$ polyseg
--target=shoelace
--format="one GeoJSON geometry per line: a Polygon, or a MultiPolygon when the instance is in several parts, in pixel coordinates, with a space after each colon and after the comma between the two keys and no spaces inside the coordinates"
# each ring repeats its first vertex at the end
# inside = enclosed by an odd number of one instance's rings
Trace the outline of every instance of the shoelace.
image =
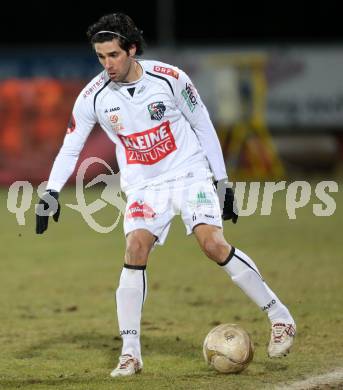
{"type": "Polygon", "coordinates": [[[133,361],[133,357],[130,355],[123,355],[119,358],[120,368],[121,369],[127,368],[127,367],[131,360],[133,361]]]}
{"type": "Polygon", "coordinates": [[[281,342],[284,335],[293,336],[295,335],[295,329],[293,325],[291,324],[275,323],[277,324],[274,324],[272,330],[274,342],[281,342]]]}

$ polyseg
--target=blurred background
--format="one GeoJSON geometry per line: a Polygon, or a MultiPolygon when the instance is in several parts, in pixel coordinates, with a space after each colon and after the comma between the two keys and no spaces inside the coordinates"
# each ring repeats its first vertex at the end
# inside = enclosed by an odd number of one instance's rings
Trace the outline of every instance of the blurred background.
{"type": "MultiPolygon", "coordinates": [[[[86,28],[104,14],[121,11],[130,15],[138,27],[143,30],[147,48],[143,58],[160,60],[180,67],[189,74],[208,108],[219,135],[231,180],[274,180],[296,177],[308,178],[319,175],[328,178],[341,177],[343,152],[343,33],[339,16],[338,4],[327,2],[319,7],[298,3],[237,2],[228,4],[226,12],[217,5],[212,6],[178,0],[153,1],[145,2],[131,1],[129,5],[85,7],[70,9],[61,5],[34,2],[20,6],[10,5],[1,21],[0,96],[0,184],[7,186],[16,180],[28,180],[35,184],[46,180],[65,133],[75,98],[86,83],[102,70],[87,41],[86,28]]],[[[80,160],[88,156],[99,156],[116,169],[114,147],[99,129],[95,129],[89,138],[80,160]]],[[[99,167],[94,167],[89,176],[97,175],[99,167]]]]}

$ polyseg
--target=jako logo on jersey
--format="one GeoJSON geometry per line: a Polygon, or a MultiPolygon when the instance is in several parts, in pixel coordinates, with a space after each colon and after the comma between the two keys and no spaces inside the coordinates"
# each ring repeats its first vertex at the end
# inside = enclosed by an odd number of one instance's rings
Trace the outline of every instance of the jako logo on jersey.
{"type": "Polygon", "coordinates": [[[154,66],[153,70],[156,72],[168,75],[173,77],[177,79],[179,78],[179,73],[173,69],[172,68],[168,68],[159,66],[154,66]]]}
{"type": "Polygon", "coordinates": [[[156,127],[145,131],[132,134],[126,136],[118,134],[119,137],[124,147],[125,147],[127,163],[130,164],[136,164],[151,165],[158,162],[177,149],[173,135],[170,128],[170,122],[166,121],[156,127]]]}
{"type": "Polygon", "coordinates": [[[87,98],[88,96],[92,95],[95,90],[96,90],[103,84],[104,80],[104,76],[102,75],[98,80],[83,93],[83,98],[87,98]]]}
{"type": "Polygon", "coordinates": [[[196,93],[194,88],[192,84],[186,83],[186,88],[181,91],[181,93],[187,104],[191,112],[193,112],[195,108],[198,103],[196,97],[196,93]]]}
{"type": "Polygon", "coordinates": [[[142,202],[143,201],[136,201],[130,205],[126,214],[127,219],[128,218],[144,218],[149,219],[154,218],[156,214],[154,210],[147,204],[142,202]]]}
{"type": "Polygon", "coordinates": [[[76,124],[73,114],[72,114],[68,124],[67,133],[68,134],[72,133],[74,130],[76,126],[76,124]]]}
{"type": "Polygon", "coordinates": [[[161,120],[164,115],[165,110],[166,112],[166,107],[161,100],[158,102],[154,102],[148,105],[148,110],[150,114],[151,119],[154,120],[161,120]]]}
{"type": "Polygon", "coordinates": [[[104,109],[106,110],[103,112],[108,113],[111,112],[109,113],[114,112],[120,110],[120,107],[113,107],[112,108],[104,109]]]}

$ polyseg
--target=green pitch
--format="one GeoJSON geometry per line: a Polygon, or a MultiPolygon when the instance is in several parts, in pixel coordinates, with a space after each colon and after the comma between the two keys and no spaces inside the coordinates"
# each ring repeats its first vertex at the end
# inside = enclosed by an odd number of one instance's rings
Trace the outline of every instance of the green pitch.
{"type": "MultiPolygon", "coordinates": [[[[7,189],[1,191],[0,222],[1,226],[0,267],[0,346],[0,388],[7,389],[148,389],[268,389],[277,384],[298,380],[343,366],[343,324],[342,193],[340,185],[340,192],[334,195],[337,205],[336,213],[330,217],[314,217],[311,204],[297,211],[297,220],[289,221],[285,209],[285,198],[281,195],[274,200],[271,217],[254,216],[241,218],[236,226],[225,222],[225,236],[236,246],[247,252],[256,262],[269,285],[290,308],[297,321],[298,333],[292,353],[286,359],[270,360],[265,353],[269,338],[269,323],[265,315],[235,286],[224,272],[201,253],[193,237],[186,237],[184,228],[179,219],[175,220],[165,245],[153,251],[148,268],[148,296],[144,309],[142,327],[142,349],[144,361],[144,372],[134,377],[112,380],[108,375],[117,363],[121,343],[116,322],[114,293],[123,263],[124,243],[121,220],[117,229],[108,234],[97,233],[88,227],[79,213],[66,207],[64,203],[76,203],[73,189],[66,189],[61,196],[62,212],[59,224],[50,221],[49,230],[41,237],[34,234],[33,206],[26,214],[26,226],[18,226],[14,215],[6,210],[7,189]],[[237,375],[218,374],[205,365],[202,355],[202,341],[212,326],[226,322],[238,323],[251,334],[255,347],[255,357],[248,369],[237,375]]],[[[117,215],[113,207],[108,206],[96,216],[98,222],[111,225],[117,215]]],[[[101,191],[96,190],[88,194],[90,199],[95,198],[101,191]]]]}

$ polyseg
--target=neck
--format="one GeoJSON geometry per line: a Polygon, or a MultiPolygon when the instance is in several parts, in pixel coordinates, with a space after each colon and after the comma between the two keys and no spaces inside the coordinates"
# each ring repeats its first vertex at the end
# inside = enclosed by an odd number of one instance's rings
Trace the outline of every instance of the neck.
{"type": "Polygon", "coordinates": [[[127,76],[125,80],[126,83],[131,83],[136,81],[139,80],[142,75],[142,69],[140,65],[136,60],[132,60],[127,76]]]}

